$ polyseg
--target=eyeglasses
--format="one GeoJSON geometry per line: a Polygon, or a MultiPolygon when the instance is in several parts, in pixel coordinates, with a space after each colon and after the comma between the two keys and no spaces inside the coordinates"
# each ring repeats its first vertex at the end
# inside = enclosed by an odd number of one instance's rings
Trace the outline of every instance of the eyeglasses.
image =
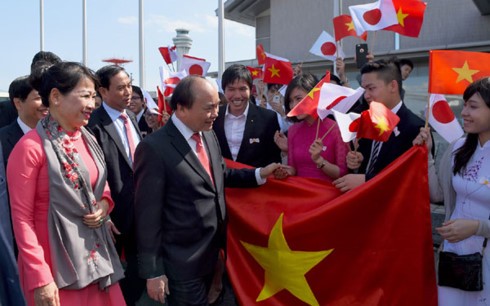
{"type": "Polygon", "coordinates": [[[131,100],[141,100],[142,98],[138,96],[133,96],[132,95],[131,100]]]}

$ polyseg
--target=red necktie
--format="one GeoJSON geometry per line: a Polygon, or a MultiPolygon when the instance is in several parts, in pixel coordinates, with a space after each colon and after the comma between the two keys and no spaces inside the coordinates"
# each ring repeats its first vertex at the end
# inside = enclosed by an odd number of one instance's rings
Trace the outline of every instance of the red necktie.
{"type": "Polygon", "coordinates": [[[128,142],[130,152],[130,156],[131,161],[134,161],[135,144],[131,128],[131,123],[127,114],[123,113],[120,116],[123,120],[126,134],[128,142]]]}
{"type": "Polygon", "coordinates": [[[211,179],[213,182],[213,177],[211,173],[210,165],[208,157],[205,149],[203,146],[200,134],[198,133],[194,133],[191,137],[196,143],[196,152],[199,159],[201,163],[211,179]]]}

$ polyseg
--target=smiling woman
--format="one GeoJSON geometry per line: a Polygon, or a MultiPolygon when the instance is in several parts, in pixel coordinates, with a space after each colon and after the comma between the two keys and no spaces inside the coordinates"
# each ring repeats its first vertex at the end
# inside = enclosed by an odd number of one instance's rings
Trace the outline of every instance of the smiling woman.
{"type": "Polygon", "coordinates": [[[97,80],[94,73],[79,63],[65,62],[48,67],[42,67],[30,76],[32,85],[39,93],[43,104],[50,109],[50,113],[40,121],[36,128],[25,135],[18,143],[12,152],[7,168],[14,231],[19,250],[19,275],[28,305],[87,305],[90,297],[90,305],[123,305],[124,301],[118,283],[123,276],[123,271],[116,251],[105,225],[106,218],[113,205],[106,179],[107,175],[102,152],[95,139],[84,127],[87,123],[93,110],[97,80]]]}

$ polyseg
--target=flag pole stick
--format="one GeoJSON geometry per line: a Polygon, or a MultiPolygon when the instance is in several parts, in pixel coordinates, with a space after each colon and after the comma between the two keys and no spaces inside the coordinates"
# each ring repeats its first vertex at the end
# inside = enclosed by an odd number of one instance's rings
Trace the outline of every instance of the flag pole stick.
{"type": "Polygon", "coordinates": [[[317,126],[315,139],[318,139],[319,130],[320,126],[320,118],[316,119],[318,120],[317,122],[317,126]]]}
{"type": "Polygon", "coordinates": [[[331,126],[327,131],[320,139],[320,140],[324,141],[323,140],[332,130],[337,124],[336,121],[335,123],[331,125],[331,126]]]}
{"type": "Polygon", "coordinates": [[[425,121],[425,126],[424,126],[426,130],[428,127],[428,123],[430,111],[430,96],[429,94],[428,99],[426,114],[425,121]]]}
{"type": "Polygon", "coordinates": [[[376,39],[376,35],[377,31],[374,31],[373,35],[372,44],[370,50],[371,48],[371,53],[374,58],[374,50],[376,39]]]}

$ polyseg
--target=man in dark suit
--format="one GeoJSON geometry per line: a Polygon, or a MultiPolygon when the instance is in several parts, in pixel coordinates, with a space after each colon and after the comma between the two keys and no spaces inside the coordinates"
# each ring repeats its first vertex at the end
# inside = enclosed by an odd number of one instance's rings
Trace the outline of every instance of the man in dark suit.
{"type": "Polygon", "coordinates": [[[10,100],[5,100],[7,101],[1,101],[0,104],[0,128],[4,127],[12,123],[17,117],[17,113],[15,108],[10,100]]]}
{"type": "Polygon", "coordinates": [[[134,113],[136,117],[136,121],[138,122],[138,126],[143,137],[144,137],[152,131],[148,125],[145,119],[145,113],[148,111],[144,95],[140,87],[132,85],[132,91],[133,89],[132,95],[131,102],[129,106],[129,110],[130,110],[134,113]]]}
{"type": "Polygon", "coordinates": [[[364,98],[368,103],[375,101],[382,103],[389,109],[398,115],[400,120],[387,142],[380,142],[367,139],[360,139],[357,152],[352,151],[347,154],[347,163],[349,168],[357,172],[356,174],[348,174],[334,181],[333,184],[343,192],[353,189],[376,175],[392,162],[412,147],[412,142],[418,134],[420,130],[424,125],[424,121],[410,111],[404,104],[401,98],[401,89],[402,79],[400,68],[396,62],[380,60],[369,62],[361,68],[361,85],[365,89],[364,98]]]}
{"type": "Polygon", "coordinates": [[[126,277],[120,281],[121,288],[127,304],[134,305],[139,298],[144,289],[144,280],[140,279],[137,272],[136,245],[134,229],[134,195],[133,172],[134,149],[142,138],[133,114],[126,111],[130,103],[132,95],[131,81],[127,72],[121,66],[110,65],[101,68],[96,73],[100,81],[99,91],[103,100],[102,106],[92,113],[88,126],[94,134],[104,153],[108,171],[108,181],[115,206],[110,216],[114,226],[113,231],[120,234],[116,236],[116,248],[119,254],[124,256],[127,265],[125,273],[126,277]]]}
{"type": "Polygon", "coordinates": [[[183,79],[175,89],[171,101],[171,106],[175,111],[166,125],[143,140],[137,149],[135,165],[136,198],[135,209],[140,277],[147,278],[147,290],[150,297],[163,303],[167,293],[169,305],[208,305],[207,298],[219,250],[224,245],[226,216],[224,192],[224,186],[239,187],[251,187],[256,186],[281,165],[272,164],[264,168],[235,170],[226,169],[212,125],[218,114],[219,97],[217,92],[207,80],[198,76],[190,76],[183,79]]]}
{"type": "MultiPolygon", "coordinates": [[[[0,129],[0,141],[2,153],[2,171],[6,170],[9,157],[14,147],[21,138],[29,131],[34,128],[40,119],[47,115],[48,109],[42,104],[41,99],[37,91],[31,87],[27,76],[23,76],[15,79],[9,86],[9,97],[17,109],[18,117],[8,125],[0,129]]],[[[4,180],[0,186],[0,193],[5,194],[5,205],[2,204],[1,212],[6,212],[7,217],[2,223],[5,229],[5,234],[10,244],[10,249],[12,249],[17,256],[17,248],[15,243],[13,237],[10,219],[10,207],[8,199],[8,183],[4,180]]]]}
{"type": "Polygon", "coordinates": [[[39,120],[47,115],[48,109],[42,104],[41,99],[37,91],[31,87],[27,76],[23,76],[15,79],[9,86],[9,97],[17,110],[18,116],[11,124],[0,129],[0,140],[2,144],[4,158],[6,167],[9,156],[14,146],[23,135],[35,127],[39,120]]]}
{"type": "Polygon", "coordinates": [[[10,212],[8,202],[8,198],[6,188],[6,178],[5,169],[3,163],[3,156],[0,149],[0,305],[25,305],[25,301],[21,290],[16,260],[14,256],[13,244],[13,240],[11,228],[10,212]]]}
{"type": "Polygon", "coordinates": [[[222,79],[222,87],[228,103],[227,105],[220,107],[218,119],[216,121],[213,128],[218,138],[223,157],[256,167],[261,167],[274,162],[281,162],[280,150],[274,142],[274,136],[275,132],[280,130],[276,112],[259,107],[250,102],[250,98],[252,85],[252,78],[250,72],[245,66],[236,64],[227,68],[223,74],[222,79]]]}

